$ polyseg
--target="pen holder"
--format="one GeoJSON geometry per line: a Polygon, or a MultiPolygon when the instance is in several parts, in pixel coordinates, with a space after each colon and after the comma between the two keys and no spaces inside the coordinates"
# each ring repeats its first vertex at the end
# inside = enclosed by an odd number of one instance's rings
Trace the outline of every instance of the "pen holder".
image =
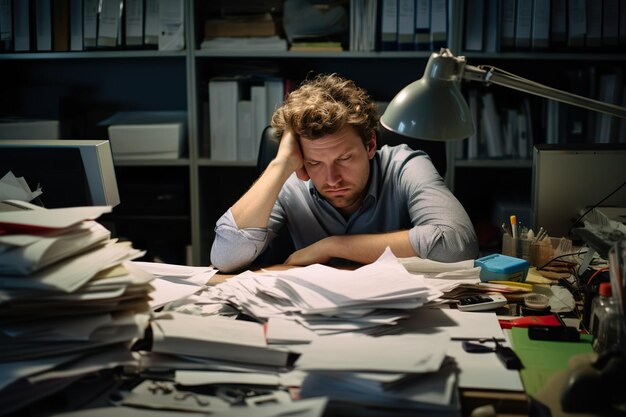
{"type": "Polygon", "coordinates": [[[563,237],[559,238],[547,237],[539,242],[533,242],[531,249],[530,263],[532,266],[541,267],[547,264],[551,260],[556,257],[571,252],[572,244],[571,240],[563,237]]]}
{"type": "Polygon", "coordinates": [[[513,238],[510,234],[503,234],[502,250],[502,254],[513,257],[519,258],[531,262],[531,248],[533,241],[532,239],[513,238]]]}

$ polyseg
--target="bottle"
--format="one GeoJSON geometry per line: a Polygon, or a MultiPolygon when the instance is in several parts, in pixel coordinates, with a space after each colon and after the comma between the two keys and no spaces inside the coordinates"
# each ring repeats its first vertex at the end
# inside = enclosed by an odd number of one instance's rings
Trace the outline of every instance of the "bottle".
{"type": "Polygon", "coordinates": [[[591,313],[589,319],[589,332],[596,338],[599,325],[599,317],[602,313],[601,312],[606,309],[607,305],[613,303],[612,297],[611,284],[608,282],[600,283],[599,288],[598,294],[592,301],[590,309],[591,313]]]}
{"type": "Polygon", "coordinates": [[[592,309],[592,313],[594,318],[594,324],[595,336],[593,344],[593,348],[595,352],[601,353],[619,346],[622,338],[622,327],[621,323],[623,319],[618,312],[617,304],[613,301],[611,287],[609,283],[601,283],[599,291],[599,297],[603,297],[598,302],[596,311],[592,309]]]}

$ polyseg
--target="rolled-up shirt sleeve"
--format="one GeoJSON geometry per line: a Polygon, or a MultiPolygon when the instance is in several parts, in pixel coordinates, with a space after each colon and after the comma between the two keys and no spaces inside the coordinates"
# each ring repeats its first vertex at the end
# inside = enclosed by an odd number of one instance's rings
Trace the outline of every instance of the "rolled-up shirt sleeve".
{"type": "Polygon", "coordinates": [[[267,228],[254,228],[238,229],[230,208],[217,220],[215,231],[215,237],[211,251],[211,264],[222,272],[230,272],[245,268],[251,264],[264,250],[268,242],[268,237],[270,233],[267,228]]]}
{"type": "Polygon", "coordinates": [[[445,262],[453,262],[475,258],[478,254],[477,240],[473,226],[469,217],[461,204],[445,185],[442,178],[428,159],[421,157],[408,158],[399,173],[399,186],[406,198],[410,218],[413,225],[409,232],[410,241],[416,253],[420,257],[445,262]]]}

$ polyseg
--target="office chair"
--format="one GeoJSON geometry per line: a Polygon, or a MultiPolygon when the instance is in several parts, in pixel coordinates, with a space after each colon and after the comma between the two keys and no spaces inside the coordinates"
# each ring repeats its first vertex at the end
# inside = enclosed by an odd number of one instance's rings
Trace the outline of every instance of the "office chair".
{"type": "MultiPolygon", "coordinates": [[[[427,153],[442,178],[445,177],[447,159],[445,142],[438,142],[432,141],[411,139],[386,129],[380,125],[377,131],[377,145],[379,149],[384,145],[394,146],[405,143],[411,148],[415,150],[421,150],[427,153]]],[[[257,161],[257,169],[260,174],[275,156],[278,149],[279,143],[278,139],[274,137],[274,130],[271,126],[267,126],[264,130],[261,138],[257,161]]]]}

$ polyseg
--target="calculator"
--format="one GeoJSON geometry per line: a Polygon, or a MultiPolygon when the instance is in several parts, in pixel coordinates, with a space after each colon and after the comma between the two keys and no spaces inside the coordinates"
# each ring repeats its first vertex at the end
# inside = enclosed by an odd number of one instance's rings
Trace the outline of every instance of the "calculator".
{"type": "Polygon", "coordinates": [[[457,306],[458,310],[465,311],[476,311],[493,310],[505,305],[507,303],[507,299],[501,294],[478,294],[460,298],[457,306]]]}

